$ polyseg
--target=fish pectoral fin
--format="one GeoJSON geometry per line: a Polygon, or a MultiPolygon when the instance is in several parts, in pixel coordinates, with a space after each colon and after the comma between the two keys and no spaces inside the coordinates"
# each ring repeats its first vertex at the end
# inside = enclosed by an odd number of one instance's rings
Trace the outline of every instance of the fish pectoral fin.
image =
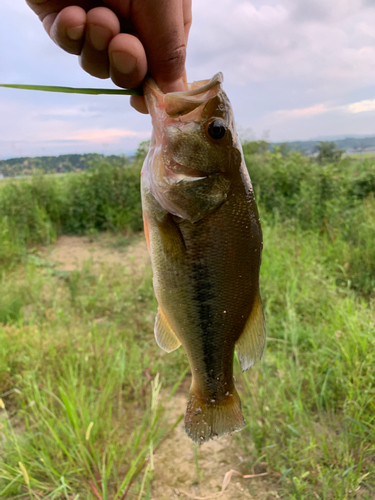
{"type": "Polygon", "coordinates": [[[261,359],[265,344],[266,336],[266,332],[264,316],[261,299],[258,291],[256,299],[255,299],[253,307],[244,329],[236,344],[237,355],[243,372],[248,369],[257,361],[261,359]]]}
{"type": "Polygon", "coordinates": [[[177,349],[181,344],[169,323],[162,309],[159,307],[155,322],[154,332],[157,344],[164,350],[169,353],[177,349]]]}

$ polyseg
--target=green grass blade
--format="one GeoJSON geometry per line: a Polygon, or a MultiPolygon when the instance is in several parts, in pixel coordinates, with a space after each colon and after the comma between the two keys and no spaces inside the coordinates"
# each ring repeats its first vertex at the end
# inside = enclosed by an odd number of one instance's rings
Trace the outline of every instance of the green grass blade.
{"type": "Polygon", "coordinates": [[[81,94],[99,95],[103,94],[110,95],[143,95],[142,88],[132,89],[106,89],[84,88],[74,88],[70,87],[50,86],[30,85],[14,84],[0,84],[0,88],[1,87],[16,89],[32,90],[41,91],[62,93],[81,94]]]}

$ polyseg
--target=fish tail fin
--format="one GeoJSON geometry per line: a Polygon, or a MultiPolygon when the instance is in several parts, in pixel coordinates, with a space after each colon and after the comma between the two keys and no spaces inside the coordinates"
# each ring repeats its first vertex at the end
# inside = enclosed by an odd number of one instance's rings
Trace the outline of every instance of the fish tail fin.
{"type": "Polygon", "coordinates": [[[222,400],[208,402],[206,398],[199,398],[192,388],[190,393],[185,420],[185,429],[188,436],[195,442],[200,444],[211,439],[230,433],[241,430],[244,426],[244,420],[241,409],[241,402],[238,394],[234,386],[222,400]]]}

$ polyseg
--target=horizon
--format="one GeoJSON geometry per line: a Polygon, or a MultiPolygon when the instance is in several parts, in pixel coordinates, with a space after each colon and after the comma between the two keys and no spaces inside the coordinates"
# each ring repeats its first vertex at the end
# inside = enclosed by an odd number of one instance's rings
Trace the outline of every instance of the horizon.
{"type": "MultiPolygon", "coordinates": [[[[35,158],[57,157],[64,156],[97,154],[105,157],[114,156],[124,156],[130,159],[135,156],[137,149],[136,147],[135,149],[126,151],[101,152],[95,151],[78,152],[69,153],[71,152],[66,152],[59,154],[52,154],[29,156],[15,156],[4,158],[0,157],[0,162],[10,160],[26,158],[37,159],[35,158]]],[[[266,141],[269,145],[292,144],[303,143],[334,142],[338,142],[348,140],[353,140],[369,139],[374,138],[374,146],[370,146],[375,148],[375,134],[365,135],[352,135],[332,136],[317,137],[304,140],[295,140],[279,142],[266,141]]],[[[255,141],[259,139],[252,139],[255,141]]]]}

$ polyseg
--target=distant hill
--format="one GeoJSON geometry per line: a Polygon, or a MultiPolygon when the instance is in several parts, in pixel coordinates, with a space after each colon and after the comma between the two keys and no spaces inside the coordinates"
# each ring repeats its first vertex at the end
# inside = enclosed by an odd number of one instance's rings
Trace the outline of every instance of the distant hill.
{"type": "Polygon", "coordinates": [[[117,155],[105,156],[94,153],[80,155],[78,154],[55,156],[46,156],[33,158],[29,157],[14,158],[5,160],[0,160],[0,177],[12,177],[30,175],[37,172],[42,172],[48,174],[58,173],[77,172],[89,169],[93,163],[97,163],[103,159],[107,162],[112,163],[123,164],[127,162],[126,156],[115,156],[117,155]]]}
{"type": "MultiPolygon", "coordinates": [[[[94,164],[102,160],[114,164],[125,164],[129,163],[128,157],[115,155],[106,156],[94,153],[80,155],[76,154],[55,156],[29,157],[14,158],[5,160],[0,160],[0,178],[7,177],[27,176],[37,172],[41,172],[49,174],[60,173],[77,172],[87,170],[94,164]]],[[[316,152],[316,147],[319,142],[324,141],[334,142],[339,149],[342,149],[349,153],[359,152],[369,150],[375,150],[375,136],[369,137],[358,136],[334,139],[326,138],[304,141],[295,141],[280,143],[272,143],[268,144],[264,141],[259,141],[264,143],[265,149],[272,149],[276,146],[282,146],[288,151],[295,151],[307,154],[312,154],[316,152]]],[[[140,147],[142,150],[142,143],[140,147]]]]}
{"type": "Polygon", "coordinates": [[[348,152],[358,152],[363,151],[369,148],[375,148],[375,136],[370,137],[349,137],[337,139],[323,138],[314,140],[304,141],[296,141],[281,143],[270,143],[271,147],[274,146],[279,146],[282,144],[286,146],[287,150],[292,150],[297,151],[302,153],[311,154],[315,152],[316,145],[323,141],[327,141],[334,142],[339,149],[342,149],[348,152]]]}

